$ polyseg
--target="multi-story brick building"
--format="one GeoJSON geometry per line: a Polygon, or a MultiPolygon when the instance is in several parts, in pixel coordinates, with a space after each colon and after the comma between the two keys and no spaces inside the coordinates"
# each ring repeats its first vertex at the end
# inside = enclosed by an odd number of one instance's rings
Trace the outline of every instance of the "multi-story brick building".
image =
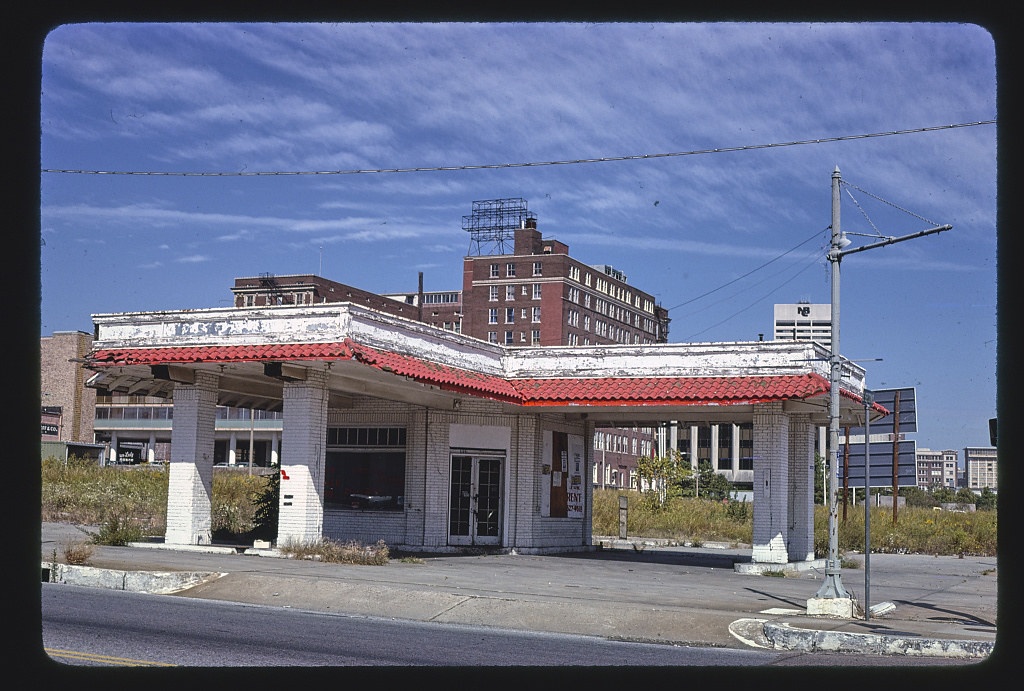
{"type": "Polygon", "coordinates": [[[90,334],[78,331],[61,331],[40,339],[40,371],[42,431],[41,438],[45,441],[78,442],[93,442],[93,414],[96,397],[95,390],[84,387],[85,381],[91,373],[83,368],[80,361],[90,350],[93,340],[90,334]]]}
{"type": "Polygon", "coordinates": [[[552,239],[544,240],[532,219],[521,228],[514,230],[514,254],[470,256],[464,258],[462,301],[464,334],[509,346],[530,346],[626,344],[667,343],[669,319],[667,310],[658,304],[653,296],[630,285],[622,272],[606,265],[590,266],[570,257],[567,244],[552,239]]]}
{"type": "Polygon", "coordinates": [[[917,481],[917,486],[922,489],[931,490],[942,487],[957,489],[957,468],[958,464],[957,451],[953,450],[933,450],[925,448],[917,448],[915,453],[917,481]]]}

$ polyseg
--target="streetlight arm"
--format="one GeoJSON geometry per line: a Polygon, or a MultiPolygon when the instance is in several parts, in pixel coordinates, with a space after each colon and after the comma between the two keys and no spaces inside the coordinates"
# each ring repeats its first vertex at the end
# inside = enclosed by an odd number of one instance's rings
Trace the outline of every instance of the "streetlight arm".
{"type": "Polygon", "coordinates": [[[918,232],[904,236],[892,238],[887,238],[881,241],[866,245],[849,249],[835,250],[836,258],[870,249],[888,245],[907,240],[945,231],[952,229],[952,225],[947,224],[918,232]]]}

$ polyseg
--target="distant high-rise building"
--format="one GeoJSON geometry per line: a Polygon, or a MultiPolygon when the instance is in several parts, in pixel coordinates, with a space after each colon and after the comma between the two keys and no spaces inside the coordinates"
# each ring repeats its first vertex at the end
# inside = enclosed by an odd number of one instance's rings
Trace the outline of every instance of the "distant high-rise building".
{"type": "Polygon", "coordinates": [[[831,349],[832,335],[832,317],[830,304],[812,304],[808,302],[803,301],[796,303],[774,305],[774,340],[805,340],[817,342],[831,349]]]}
{"type": "Polygon", "coordinates": [[[968,489],[979,491],[986,488],[996,492],[998,488],[997,467],[997,449],[993,447],[965,447],[964,451],[965,485],[968,489]]]}

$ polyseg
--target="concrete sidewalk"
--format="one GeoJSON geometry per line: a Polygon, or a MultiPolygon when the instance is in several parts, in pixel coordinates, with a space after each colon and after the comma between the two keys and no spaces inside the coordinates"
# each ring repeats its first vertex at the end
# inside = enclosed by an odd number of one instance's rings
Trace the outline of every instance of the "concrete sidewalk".
{"type": "Polygon", "coordinates": [[[397,555],[385,566],[340,565],[282,558],[277,551],[219,545],[173,549],[157,541],[124,547],[95,547],[89,567],[60,566],[64,545],[85,541],[95,529],[43,523],[41,553],[44,579],[65,583],[357,615],[599,636],[607,638],[687,645],[954,658],[974,662],[990,656],[996,642],[997,592],[996,558],[871,554],[869,574],[862,569],[843,569],[842,585],[862,604],[867,575],[873,613],[870,619],[837,619],[806,615],[807,600],[814,597],[825,576],[820,569],[765,575],[742,573],[736,564],[750,563],[750,550],[719,545],[688,547],[647,540],[605,540],[597,551],[543,556],[508,553],[397,555]]]}

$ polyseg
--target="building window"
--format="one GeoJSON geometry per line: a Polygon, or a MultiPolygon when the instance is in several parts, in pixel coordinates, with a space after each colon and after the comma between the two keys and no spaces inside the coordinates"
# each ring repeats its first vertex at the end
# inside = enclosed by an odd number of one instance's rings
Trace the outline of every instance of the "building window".
{"type": "Polygon", "coordinates": [[[488,323],[493,324],[498,323],[497,310],[496,308],[492,308],[488,310],[488,323]]]}
{"type": "Polygon", "coordinates": [[[489,331],[488,334],[488,342],[497,344],[496,343],[498,342],[497,332],[495,331],[489,331]]]}
{"type": "Polygon", "coordinates": [[[535,346],[540,345],[540,330],[535,329],[531,333],[531,344],[535,346]]]}
{"type": "Polygon", "coordinates": [[[542,276],[542,262],[537,261],[533,263],[533,276],[542,276]]]}
{"type": "Polygon", "coordinates": [[[516,273],[515,264],[513,263],[507,263],[506,268],[506,277],[515,277],[516,273]]]}
{"type": "Polygon", "coordinates": [[[534,307],[532,311],[532,323],[540,323],[541,319],[541,307],[534,307]]]}
{"type": "Polygon", "coordinates": [[[495,263],[490,265],[490,278],[499,278],[499,265],[495,263]]]}
{"type": "Polygon", "coordinates": [[[515,301],[515,293],[516,287],[513,285],[507,285],[506,288],[506,298],[505,296],[506,301],[515,301]]]}
{"type": "Polygon", "coordinates": [[[542,288],[540,283],[534,283],[533,286],[533,300],[540,300],[542,295],[542,288]]]}
{"type": "Polygon", "coordinates": [[[505,332],[505,345],[514,345],[514,332],[510,330],[505,332]]]}
{"type": "Polygon", "coordinates": [[[515,308],[506,308],[505,313],[505,323],[508,324],[514,323],[515,308]]]}
{"type": "Polygon", "coordinates": [[[489,286],[489,301],[498,301],[499,290],[499,286],[489,286]]]}
{"type": "Polygon", "coordinates": [[[406,455],[406,430],[402,428],[329,428],[325,464],[324,502],[331,508],[403,511],[406,455]]]}

